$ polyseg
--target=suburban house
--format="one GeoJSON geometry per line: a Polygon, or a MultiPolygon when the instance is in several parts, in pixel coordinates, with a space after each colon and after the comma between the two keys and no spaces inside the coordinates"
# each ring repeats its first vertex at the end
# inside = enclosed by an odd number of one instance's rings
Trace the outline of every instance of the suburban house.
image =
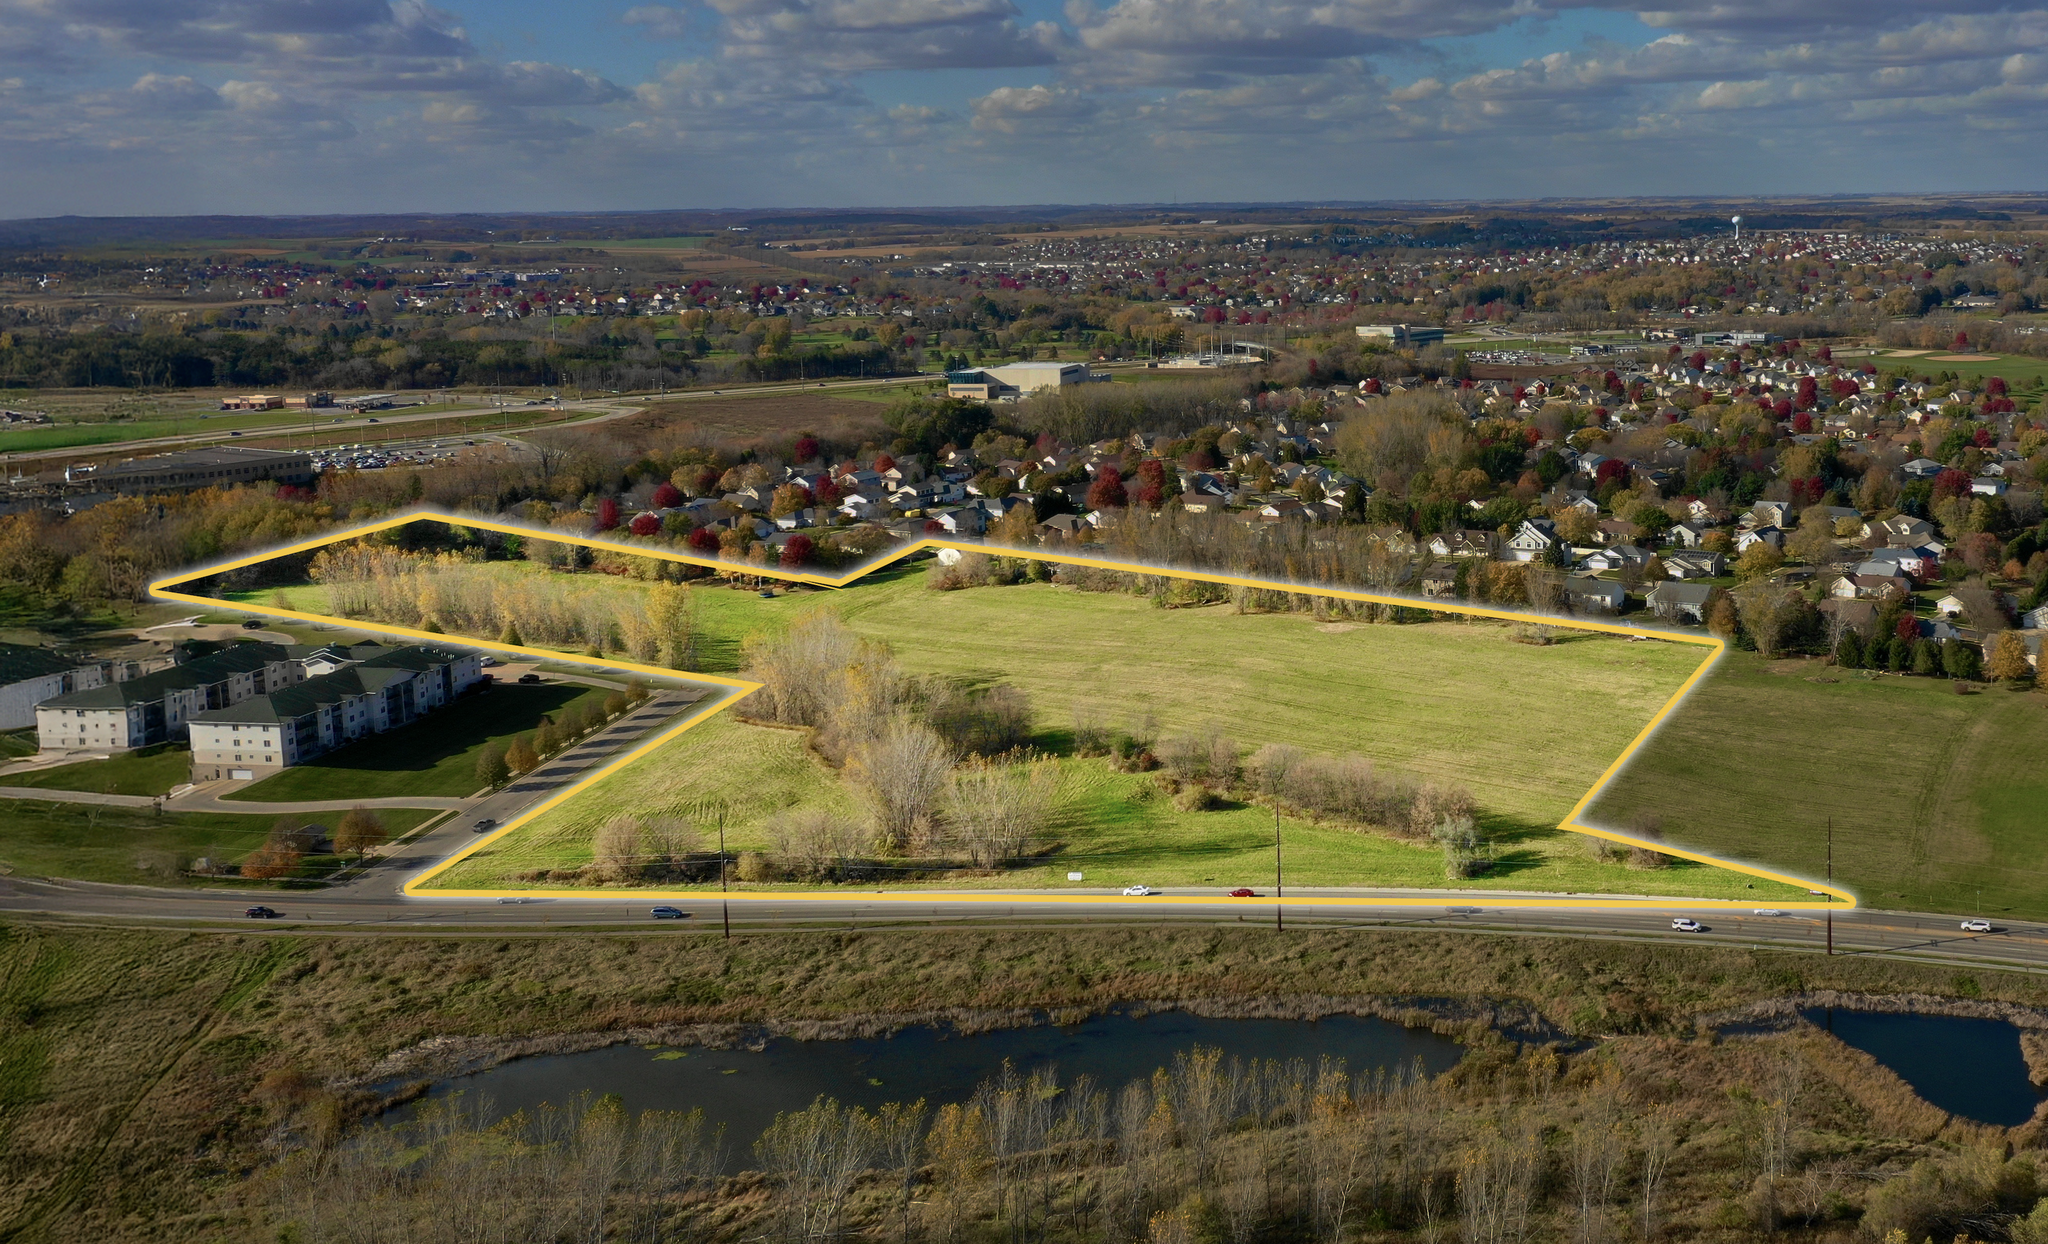
{"type": "Polygon", "coordinates": [[[1533,518],[1524,520],[1516,531],[1506,542],[1507,559],[1518,562],[1532,562],[1542,559],[1559,541],[1554,522],[1548,519],[1533,518]]]}
{"type": "Polygon", "coordinates": [[[341,650],[321,649],[323,666],[342,658],[340,667],[193,717],[188,726],[192,747],[192,775],[194,782],[256,779],[304,761],[356,739],[405,725],[453,700],[483,680],[480,654],[423,646],[388,648],[371,644],[341,650]]]}
{"type": "Polygon", "coordinates": [[[1572,576],[1566,580],[1563,590],[1564,600],[1568,607],[1579,612],[1613,614],[1621,612],[1625,605],[1626,595],[1622,584],[1617,581],[1600,579],[1590,576],[1572,576]]]}
{"type": "Polygon", "coordinates": [[[1761,526],[1742,532],[1736,537],[1735,546],[1738,553],[1744,552],[1759,542],[1775,548],[1782,548],[1784,537],[1782,529],[1776,526],[1761,526]]]}
{"type": "Polygon", "coordinates": [[[1658,618],[1668,621],[1681,623],[1704,624],[1714,593],[1718,590],[1711,585],[1688,583],[1666,580],[1651,588],[1647,596],[1647,603],[1658,618]]]}
{"type": "Polygon", "coordinates": [[[1664,556],[1663,561],[1666,573],[1671,578],[1680,580],[1707,577],[1720,577],[1727,573],[1725,556],[1719,553],[1700,551],[1675,551],[1664,556]]]}
{"type": "Polygon", "coordinates": [[[1456,590],[1457,568],[1446,562],[1435,562],[1420,577],[1420,589],[1425,597],[1438,598],[1450,595],[1456,590]]]}
{"type": "Polygon", "coordinates": [[[1593,552],[1582,563],[1586,569],[1597,572],[1612,571],[1630,567],[1639,568],[1647,565],[1654,555],[1649,550],[1630,544],[1621,544],[1593,552]]]}
{"type": "Polygon", "coordinates": [[[0,729],[16,729],[36,725],[36,707],[45,701],[74,692],[96,688],[104,684],[106,672],[100,664],[41,647],[0,642],[0,729]]]}

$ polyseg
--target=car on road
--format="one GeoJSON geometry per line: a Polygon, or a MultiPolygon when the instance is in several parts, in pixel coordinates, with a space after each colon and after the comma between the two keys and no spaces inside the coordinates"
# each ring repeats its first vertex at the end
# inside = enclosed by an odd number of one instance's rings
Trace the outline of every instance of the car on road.
{"type": "Polygon", "coordinates": [[[1158,892],[1147,885],[1141,884],[1135,884],[1124,888],[1122,892],[1123,896],[1151,896],[1158,892]]]}
{"type": "Polygon", "coordinates": [[[246,909],[244,913],[245,917],[259,919],[271,919],[278,918],[283,914],[272,908],[262,905],[256,905],[246,909]]]}
{"type": "Polygon", "coordinates": [[[1763,917],[1783,917],[1789,914],[1785,910],[1766,908],[1764,909],[1755,909],[1752,915],[1763,917]]]}
{"type": "Polygon", "coordinates": [[[1239,888],[1231,891],[1229,896],[1235,898],[1244,898],[1257,897],[1256,891],[1248,888],[1239,888]]]}
{"type": "Polygon", "coordinates": [[[523,896],[502,896],[495,901],[500,905],[520,905],[539,900],[523,896]]]}
{"type": "Polygon", "coordinates": [[[1680,917],[1672,919],[1671,926],[1674,931],[1691,932],[1703,932],[1703,926],[1697,921],[1691,918],[1680,917]]]}
{"type": "Polygon", "coordinates": [[[1960,930],[1967,932],[1988,933],[1993,930],[1990,921],[1979,918],[1966,919],[1960,923],[1960,930]]]}
{"type": "Polygon", "coordinates": [[[687,918],[687,914],[674,906],[658,906],[651,909],[650,914],[653,919],[682,919],[687,918]]]}
{"type": "Polygon", "coordinates": [[[524,685],[538,684],[543,680],[538,673],[529,672],[518,677],[517,682],[524,685]]]}
{"type": "Polygon", "coordinates": [[[1464,915],[1474,915],[1482,913],[1482,909],[1477,907],[1454,906],[1446,909],[1449,914],[1464,915]]]}
{"type": "Polygon", "coordinates": [[[494,818],[486,817],[475,821],[472,826],[472,833],[482,833],[494,827],[497,823],[494,818]]]}

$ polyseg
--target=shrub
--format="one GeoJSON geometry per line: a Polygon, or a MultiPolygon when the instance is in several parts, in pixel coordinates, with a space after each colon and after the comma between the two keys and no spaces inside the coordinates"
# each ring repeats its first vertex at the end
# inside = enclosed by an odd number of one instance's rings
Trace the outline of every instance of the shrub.
{"type": "Polygon", "coordinates": [[[779,871],[769,857],[760,852],[746,851],[740,853],[736,862],[735,874],[740,881],[752,883],[769,882],[779,879],[779,871]]]}
{"type": "Polygon", "coordinates": [[[979,693],[964,692],[946,684],[939,684],[930,692],[925,714],[928,724],[959,754],[989,756],[1011,751],[1031,742],[1033,714],[1027,693],[1009,684],[997,684],[979,693]]]}

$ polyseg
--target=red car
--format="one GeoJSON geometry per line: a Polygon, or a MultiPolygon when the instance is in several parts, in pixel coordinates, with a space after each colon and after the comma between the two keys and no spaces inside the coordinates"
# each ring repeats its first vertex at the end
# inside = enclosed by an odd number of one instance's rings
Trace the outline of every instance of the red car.
{"type": "Polygon", "coordinates": [[[1257,897],[1256,891],[1248,888],[1240,888],[1231,891],[1229,896],[1235,898],[1240,898],[1257,897]]]}

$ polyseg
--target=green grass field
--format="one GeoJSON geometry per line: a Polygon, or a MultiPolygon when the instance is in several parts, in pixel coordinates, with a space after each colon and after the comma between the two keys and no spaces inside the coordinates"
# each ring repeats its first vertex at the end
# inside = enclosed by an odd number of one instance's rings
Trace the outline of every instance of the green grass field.
{"type": "MultiPolygon", "coordinates": [[[[219,885],[220,879],[183,877],[175,870],[200,857],[235,863],[260,845],[279,818],[271,815],[187,814],[152,815],[148,810],[114,807],[95,809],[79,804],[10,799],[0,806],[0,872],[122,884],[173,885],[219,885]]],[[[394,837],[441,813],[424,810],[388,809],[377,812],[394,837]]],[[[309,812],[297,819],[333,829],[342,812],[309,812]]]]}
{"type": "Polygon", "coordinates": [[[513,736],[535,729],[542,718],[570,706],[601,702],[611,691],[574,685],[545,684],[538,686],[498,686],[460,700],[403,729],[370,736],[225,796],[228,800],[284,802],[415,796],[464,797],[477,791],[476,756],[487,743],[506,744],[513,736]]]}
{"type": "Polygon", "coordinates": [[[92,792],[107,794],[149,796],[165,794],[175,786],[190,780],[190,752],[182,746],[168,746],[114,755],[104,760],[82,761],[29,772],[0,775],[0,786],[92,792]]]}
{"type": "Polygon", "coordinates": [[[1947,681],[1838,671],[1813,661],[1768,662],[1737,652],[1714,671],[1591,808],[1590,821],[1623,829],[1645,816],[1658,817],[1668,840],[1741,859],[1765,861],[1817,878],[1826,870],[1828,822],[1833,821],[1835,877],[1872,906],[1947,911],[2048,915],[2048,787],[2038,761],[2048,742],[2048,695],[1988,687],[1973,695],[1956,695],[1947,681]]]}
{"type": "MultiPolygon", "coordinates": [[[[700,590],[698,617],[718,638],[709,650],[734,657],[746,632],[772,630],[804,609],[833,606],[858,633],[888,642],[908,671],[977,683],[1010,682],[1032,695],[1041,747],[1069,751],[1076,709],[1127,722],[1149,713],[1167,733],[1221,724],[1245,752],[1275,741],[1329,755],[1356,751],[1396,771],[1472,788],[1503,856],[1484,885],[1559,891],[1760,895],[1769,884],[1706,868],[1643,872],[1592,860],[1581,839],[1552,827],[1703,657],[1695,647],[1584,635],[1545,648],[1512,643],[1499,625],[1450,623],[1391,626],[1321,623],[1301,614],[1235,614],[1229,606],[1164,611],[1139,598],[1037,584],[933,594],[922,566],[882,574],[840,592],[761,599],[750,593],[700,590]]],[[[726,806],[731,846],[763,846],[762,822],[782,808],[846,802],[850,797],[794,733],[715,719],[539,818],[444,878],[446,885],[500,885],[511,872],[584,863],[592,830],[619,810],[671,810],[703,819],[711,807],[726,806]]],[[[986,884],[1063,884],[1066,870],[1111,869],[1117,881],[1257,880],[1270,868],[1270,812],[1254,807],[1181,814],[1148,778],[1115,774],[1098,760],[1064,760],[1055,858],[986,884]]],[[[1434,850],[1386,837],[1302,824],[1289,829],[1300,884],[1442,885],[1440,857],[1434,850]]]]}

